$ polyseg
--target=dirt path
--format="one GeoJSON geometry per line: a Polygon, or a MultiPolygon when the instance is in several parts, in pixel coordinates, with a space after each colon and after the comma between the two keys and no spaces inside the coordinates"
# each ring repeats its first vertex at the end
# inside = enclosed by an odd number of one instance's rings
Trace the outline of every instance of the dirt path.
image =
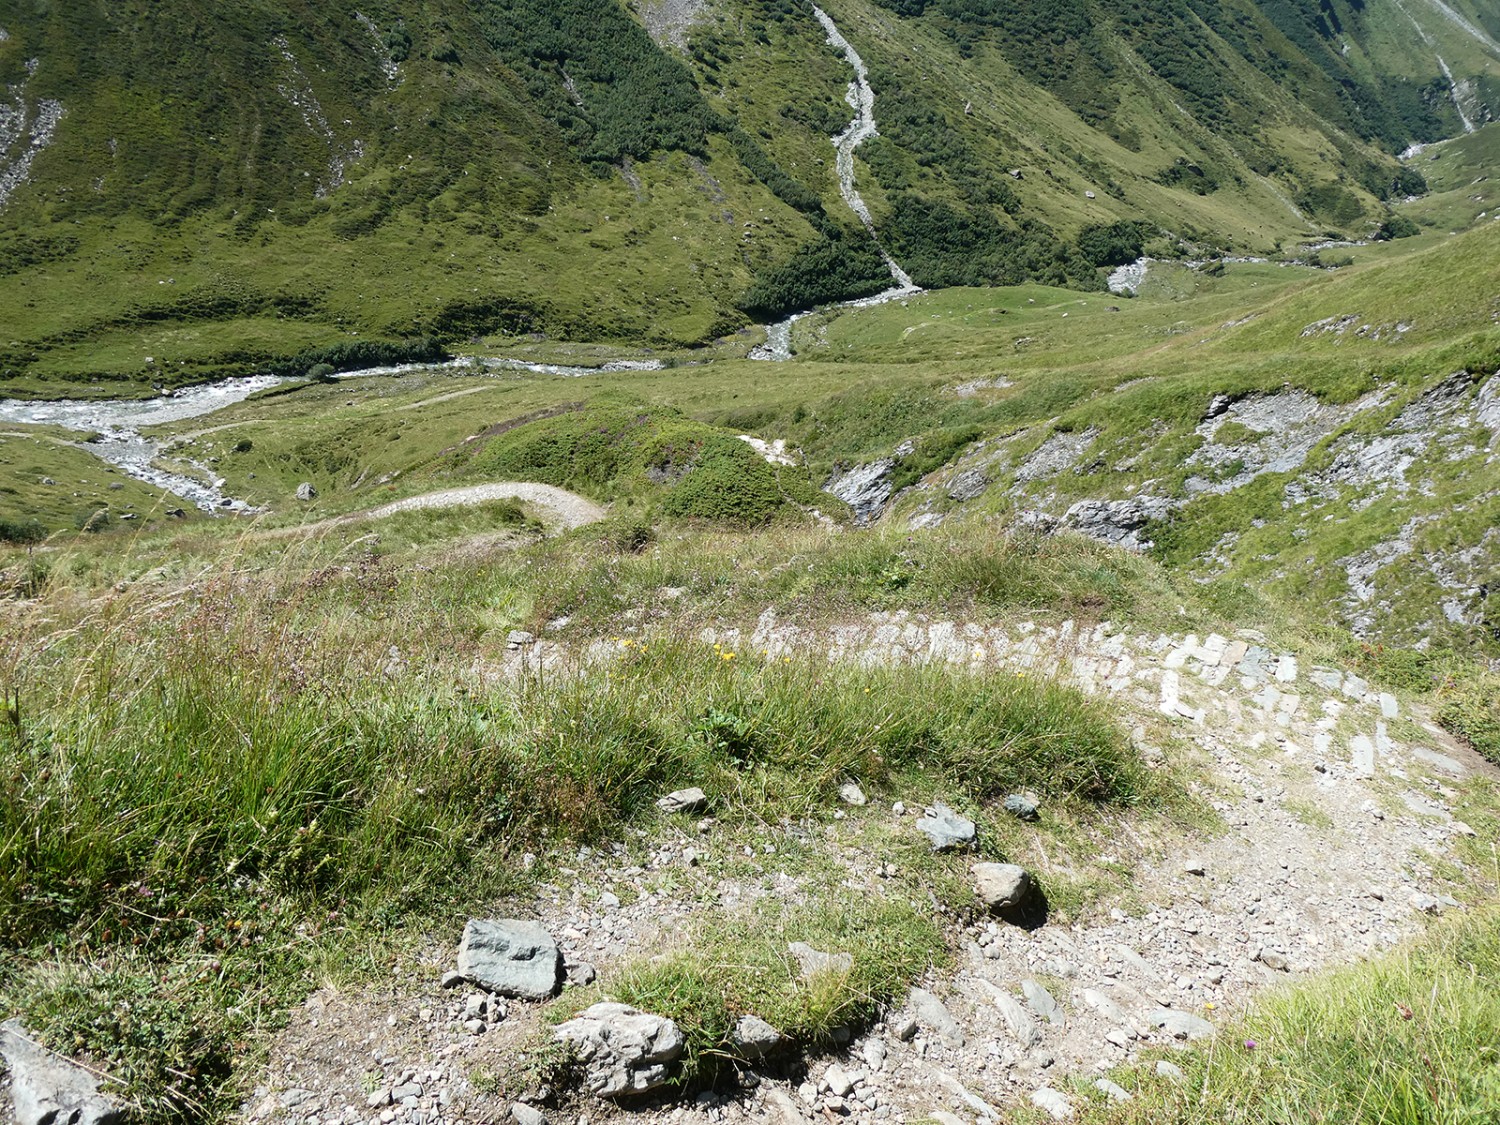
{"type": "Polygon", "coordinates": [[[262,533],[274,536],[315,534],[334,527],[371,519],[386,518],[401,512],[475,506],[499,500],[516,500],[536,509],[553,532],[572,530],[604,519],[608,513],[605,508],[575,493],[550,485],[532,482],[493,482],[485,484],[441,490],[393,501],[364,511],[345,514],[298,526],[272,529],[262,533]]]}
{"type": "Polygon", "coordinates": [[[560,528],[569,530],[602,520],[608,513],[603,507],[577,494],[551,485],[529,482],[493,482],[485,484],[443,490],[403,499],[366,511],[360,518],[382,518],[406,511],[472,506],[499,500],[514,499],[540,509],[560,528]]]}
{"type": "MultiPolygon", "coordinates": [[[[803,630],[768,611],[755,626],[704,631],[702,641],[775,660],[794,651],[840,661],[1000,669],[1063,680],[1114,703],[1148,763],[1184,765],[1219,824],[1145,843],[1127,830],[1111,858],[1134,864],[1133,894],[1073,921],[1029,931],[985,921],[951,924],[957,964],[920,982],[933,996],[913,998],[914,1038],[899,1011],[847,1046],[837,1079],[825,1059],[813,1059],[803,1074],[765,1073],[759,1082],[681,1103],[653,1103],[629,1112],[585,1103],[589,1121],[666,1125],[803,1125],[832,1120],[868,1125],[924,1120],[983,1125],[1038,1097],[1064,1107],[1113,1066],[1206,1034],[1256,994],[1289,978],[1370,957],[1417,932],[1432,913],[1462,909],[1437,873],[1471,829],[1458,818],[1467,782],[1496,772],[1408,707],[1347,672],[1271,648],[1260,635],[1165,636],[1026,624],[999,627],[882,613],[829,630],[803,630]]],[[[311,1112],[340,1125],[477,1125],[506,1119],[508,1106],[487,1097],[473,1076],[497,1070],[540,1029],[537,1008],[517,1002],[481,1036],[461,1027],[465,999],[438,986],[452,962],[454,933],[376,989],[315,994],[279,1040],[246,1121],[296,1125],[311,1112]],[[412,1081],[422,1090],[407,1100],[368,1100],[367,1091],[412,1081]]],[[[653,954],[709,911],[768,892],[718,874],[744,841],[715,832],[664,840],[646,858],[581,851],[574,878],[511,907],[540,918],[573,958],[594,963],[605,977],[622,961],[653,954]]],[[[885,855],[864,854],[852,825],[858,817],[886,817],[903,832],[921,809],[871,805],[815,824],[783,826],[789,843],[800,828],[833,841],[849,881],[878,891],[885,855]]],[[[481,672],[499,678],[615,658],[615,642],[570,643],[565,634],[515,646],[481,672]]],[[[811,885],[794,863],[761,881],[790,896],[811,885]]],[[[1063,874],[1041,844],[1013,858],[1045,878],[1063,874]]],[[[555,1125],[582,1120],[576,1103],[544,1118],[555,1125]]]]}

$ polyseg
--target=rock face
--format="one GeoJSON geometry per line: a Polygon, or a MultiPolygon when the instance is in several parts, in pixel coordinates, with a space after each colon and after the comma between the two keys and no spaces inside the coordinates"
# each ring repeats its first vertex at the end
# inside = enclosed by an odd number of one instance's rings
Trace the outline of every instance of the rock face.
{"type": "Polygon", "coordinates": [[[990,910],[1006,911],[1021,907],[1031,895],[1033,887],[1030,875],[1024,868],[1014,864],[992,863],[974,864],[973,872],[976,893],[990,910]]]}
{"type": "Polygon", "coordinates": [[[557,1038],[571,1044],[578,1059],[584,1066],[586,1088],[601,1098],[613,1098],[646,1092],[667,1082],[670,1063],[680,1057],[685,1047],[685,1037],[674,1021],[618,1003],[605,1002],[594,1005],[555,1029],[557,1038]]]}
{"type": "Polygon", "coordinates": [[[534,922],[518,920],[470,920],[465,927],[458,957],[458,970],[465,979],[494,993],[529,1000],[549,999],[559,989],[562,958],[555,941],[545,928],[534,922]]]}
{"type": "Polygon", "coordinates": [[[891,471],[895,463],[892,459],[886,458],[835,473],[824,485],[823,489],[851,506],[856,524],[865,524],[878,517],[891,495],[891,471]]]}
{"type": "Polygon", "coordinates": [[[989,483],[989,479],[981,469],[969,469],[956,474],[949,485],[947,493],[950,499],[961,502],[971,500],[982,494],[989,483]]]}
{"type": "Polygon", "coordinates": [[[98,1083],[94,1076],[62,1056],[57,1055],[36,1043],[17,1019],[0,1024],[0,1048],[11,1074],[11,1089],[17,1125],[121,1125],[125,1120],[124,1110],[98,1092],[98,1083]]]}
{"type": "Polygon", "coordinates": [[[1093,539],[1134,550],[1144,550],[1151,545],[1141,532],[1150,521],[1164,518],[1172,508],[1171,502],[1165,498],[1140,496],[1132,498],[1112,501],[1086,500],[1074,504],[1065,513],[1063,521],[1066,525],[1093,539]]]}
{"type": "Polygon", "coordinates": [[[974,840],[976,829],[975,823],[957,814],[945,804],[936,801],[916,824],[917,829],[929,837],[934,851],[943,851],[967,845],[974,840]]]}

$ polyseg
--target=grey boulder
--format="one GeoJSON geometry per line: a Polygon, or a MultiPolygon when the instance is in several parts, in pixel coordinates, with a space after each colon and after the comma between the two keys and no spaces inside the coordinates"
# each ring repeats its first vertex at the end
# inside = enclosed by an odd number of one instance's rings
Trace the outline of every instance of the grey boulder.
{"type": "Polygon", "coordinates": [[[1023,868],[1014,864],[984,862],[975,864],[973,870],[976,893],[989,909],[997,911],[1009,911],[1021,906],[1031,897],[1033,886],[1031,875],[1023,868]]]}
{"type": "Polygon", "coordinates": [[[592,1006],[554,1029],[555,1037],[571,1045],[576,1058],[583,1066],[586,1088],[598,1097],[613,1098],[646,1092],[661,1086],[668,1081],[669,1064],[681,1056],[686,1044],[685,1037],[674,1021],[618,1003],[604,1002],[592,1006]]]}
{"type": "Polygon", "coordinates": [[[315,487],[309,482],[302,482],[297,486],[296,493],[296,498],[300,501],[309,501],[317,497],[318,493],[315,487]]]}
{"type": "Polygon", "coordinates": [[[527,1000],[545,1000],[559,991],[562,957],[554,940],[544,927],[533,921],[507,920],[470,920],[465,927],[458,955],[458,970],[465,979],[491,992],[527,1000]]]}
{"type": "Polygon", "coordinates": [[[745,1014],[738,1019],[733,1030],[731,1038],[733,1044],[745,1058],[759,1058],[777,1049],[784,1042],[784,1037],[772,1025],[754,1014],[745,1014]]]}
{"type": "Polygon", "coordinates": [[[0,1050],[11,1073],[11,1091],[17,1125],[120,1125],[125,1119],[124,1110],[110,1099],[98,1093],[98,1079],[78,1065],[36,1043],[18,1020],[10,1020],[0,1025],[0,1050]]]}
{"type": "Polygon", "coordinates": [[[944,803],[935,802],[916,823],[917,829],[929,837],[934,851],[948,850],[969,844],[975,839],[976,829],[974,822],[957,814],[944,803]]]}
{"type": "Polygon", "coordinates": [[[673,792],[657,800],[658,807],[665,811],[689,813],[702,811],[708,807],[708,797],[701,788],[694,787],[673,792]]]}

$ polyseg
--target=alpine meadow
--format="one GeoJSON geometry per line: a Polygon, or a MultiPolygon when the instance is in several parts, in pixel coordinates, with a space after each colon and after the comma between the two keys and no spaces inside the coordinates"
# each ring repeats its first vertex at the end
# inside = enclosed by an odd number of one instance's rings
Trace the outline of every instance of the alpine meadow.
{"type": "Polygon", "coordinates": [[[1211,1125],[1479,1125],[1500,1120],[1500,9],[1495,0],[354,0],[0,0],[0,1125],[1211,1125]]]}

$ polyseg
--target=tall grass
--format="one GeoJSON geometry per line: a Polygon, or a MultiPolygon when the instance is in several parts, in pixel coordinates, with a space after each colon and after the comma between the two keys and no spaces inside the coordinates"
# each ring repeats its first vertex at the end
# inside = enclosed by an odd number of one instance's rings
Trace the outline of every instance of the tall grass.
{"type": "MultiPolygon", "coordinates": [[[[356,550],[336,558],[284,544],[262,567],[108,588],[53,581],[37,600],[0,602],[0,946],[0,1006],[18,1012],[59,1047],[91,1053],[122,1078],[147,1116],[213,1117],[232,1104],[233,1063],[267,1018],[305,987],[307,945],[320,930],[399,923],[425,910],[525,888],[524,852],[547,855],[660,819],[654,799],[677,786],[702,785],[728,827],[805,816],[834,805],[843,780],[910,801],[940,793],[983,821],[988,805],[1021,786],[1076,808],[1152,801],[1161,783],[1142,766],[1104,709],[1071,689],[1010,675],[830,664],[818,654],[788,657],[716,647],[671,627],[610,643],[558,671],[495,677],[495,635],[544,594],[550,571],[540,565],[529,581],[463,561],[429,570],[356,550]]],[[[869,1006],[915,970],[887,965],[836,1003],[869,1006]]],[[[911,950],[930,946],[912,917],[887,926],[911,950]]],[[[791,1019],[815,1037],[842,1009],[791,1019]]]]}

